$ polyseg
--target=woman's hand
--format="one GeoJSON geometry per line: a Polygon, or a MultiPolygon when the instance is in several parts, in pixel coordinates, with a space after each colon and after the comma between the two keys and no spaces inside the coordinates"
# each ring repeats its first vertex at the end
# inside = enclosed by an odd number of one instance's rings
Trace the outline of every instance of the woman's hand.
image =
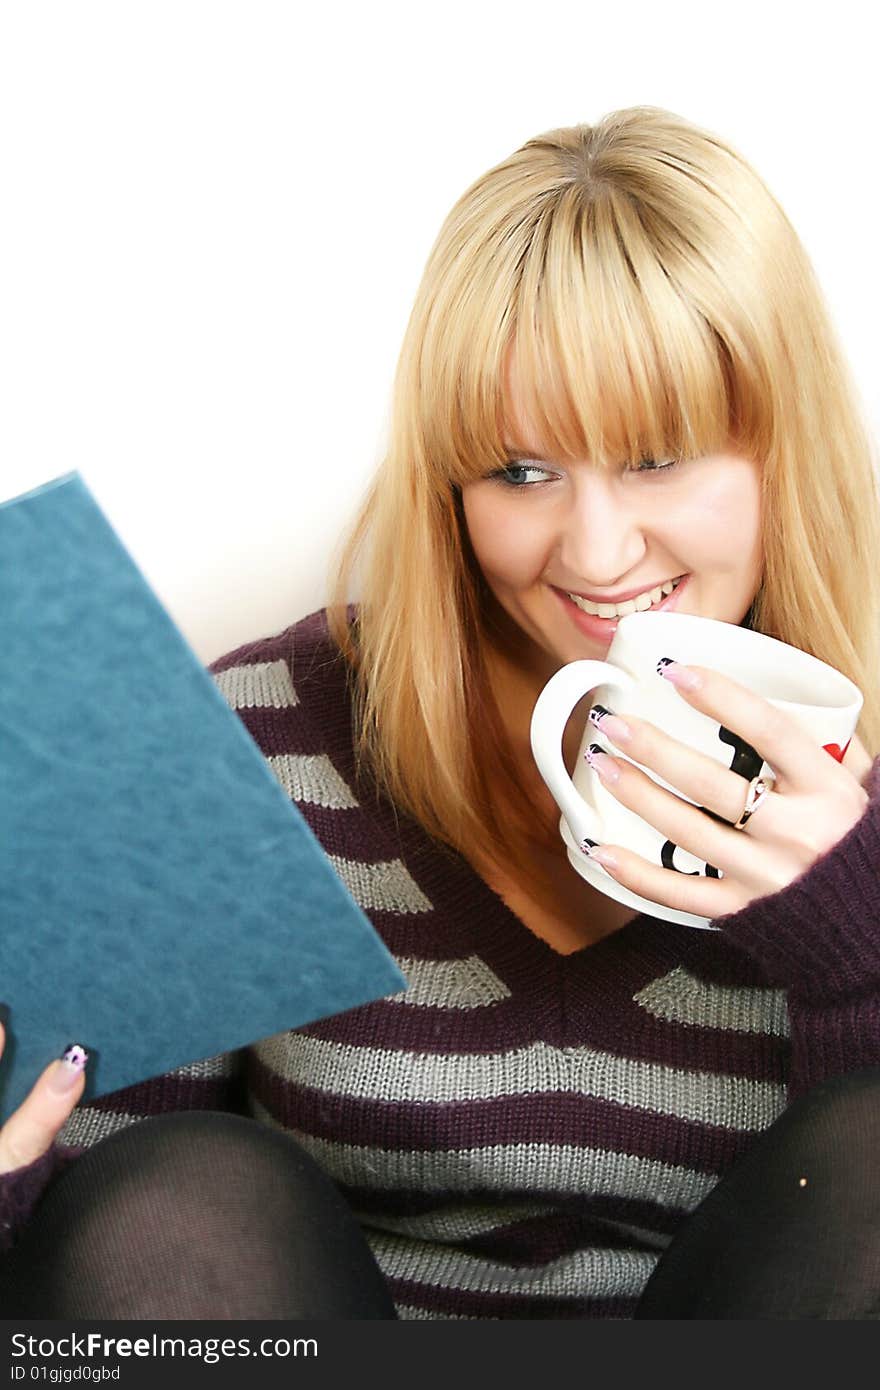
{"type": "Polygon", "coordinates": [[[756,898],[782,890],[836,844],[860,819],[868,802],[867,793],[851,771],[839,761],[840,750],[827,751],[812,741],[789,716],[741,685],[710,668],[672,664],[664,670],[682,698],[746,742],[774,771],[776,782],[741,830],[732,828],[743,812],[748,784],[744,777],[667,735],[648,722],[630,717],[590,719],[603,734],[631,759],[654,772],[696,804],[692,805],[661,787],[637,767],[608,755],[589,756],[607,791],[682,849],[722,872],[719,878],[659,867],[619,845],[600,846],[590,852],[618,882],[648,900],[710,919],[736,912],[756,898]]]}
{"type": "MultiPolygon", "coordinates": [[[[75,1045],[67,1049],[63,1057],[49,1064],[23,1102],[0,1129],[0,1176],[34,1161],[50,1148],[57,1134],[80,1099],[84,1087],[86,1054],[82,1048],[75,1045]]],[[[0,1024],[0,1057],[5,1043],[4,1031],[0,1024]]]]}

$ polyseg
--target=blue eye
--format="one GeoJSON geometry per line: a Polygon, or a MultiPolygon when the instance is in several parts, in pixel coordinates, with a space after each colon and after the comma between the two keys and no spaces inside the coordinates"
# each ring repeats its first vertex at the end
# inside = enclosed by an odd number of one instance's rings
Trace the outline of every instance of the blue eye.
{"type": "MultiPolygon", "coordinates": [[[[514,460],[488,475],[491,480],[511,490],[523,491],[534,486],[553,480],[554,475],[549,469],[538,463],[527,460],[514,460]]],[[[682,462],[676,458],[657,460],[652,457],[647,456],[625,469],[628,473],[643,475],[669,474],[682,462]]]]}
{"type": "Polygon", "coordinates": [[[533,483],[543,481],[550,476],[546,469],[535,463],[523,462],[512,462],[490,475],[493,480],[514,489],[520,489],[533,483]],[[536,479],[530,475],[544,475],[536,479]]]}

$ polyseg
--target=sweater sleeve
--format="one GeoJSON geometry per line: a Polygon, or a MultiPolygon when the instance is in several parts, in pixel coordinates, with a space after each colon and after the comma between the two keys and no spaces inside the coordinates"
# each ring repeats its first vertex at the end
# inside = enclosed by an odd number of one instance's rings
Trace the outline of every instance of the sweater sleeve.
{"type": "Polygon", "coordinates": [[[861,818],[842,839],[803,874],[779,892],[755,900],[738,912],[716,919],[715,924],[728,938],[760,963],[769,977],[788,991],[792,1049],[790,1091],[792,1097],[833,1076],[880,1065],[880,757],[874,763],[865,784],[870,800],[861,818]]]}
{"type": "Polygon", "coordinates": [[[74,1157],[75,1152],[56,1142],[48,1151],[32,1162],[0,1176],[0,1252],[8,1249],[14,1242],[16,1236],[30,1215],[48,1184],[74,1157]]]}

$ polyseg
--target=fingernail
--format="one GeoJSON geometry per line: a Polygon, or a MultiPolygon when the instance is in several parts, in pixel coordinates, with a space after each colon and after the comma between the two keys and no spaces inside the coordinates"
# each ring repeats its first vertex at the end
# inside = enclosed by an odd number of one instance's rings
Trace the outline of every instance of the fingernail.
{"type": "Polygon", "coordinates": [[[596,744],[591,744],[585,756],[590,765],[597,773],[603,782],[614,784],[619,780],[620,773],[614,759],[596,744]]]}
{"type": "Polygon", "coordinates": [[[589,857],[595,860],[604,867],[610,869],[616,869],[618,866],[618,861],[615,855],[604,847],[600,846],[595,846],[588,850],[589,857]]]}
{"type": "Polygon", "coordinates": [[[60,1094],[70,1091],[85,1068],[89,1054],[80,1044],[71,1044],[64,1051],[57,1061],[48,1081],[48,1086],[52,1091],[60,1094]]]}
{"type": "Polygon", "coordinates": [[[615,743],[627,743],[631,738],[632,732],[630,726],[621,718],[603,706],[596,704],[590,711],[589,720],[615,743]]]}
{"type": "Polygon", "coordinates": [[[701,679],[695,672],[667,657],[662,657],[657,664],[657,673],[665,678],[678,688],[685,690],[697,690],[701,684],[701,679]]]}

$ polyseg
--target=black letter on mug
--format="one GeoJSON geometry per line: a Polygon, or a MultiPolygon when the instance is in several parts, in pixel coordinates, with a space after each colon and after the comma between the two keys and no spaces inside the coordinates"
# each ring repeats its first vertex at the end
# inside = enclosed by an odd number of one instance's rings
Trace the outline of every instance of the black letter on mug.
{"type": "MultiPolygon", "coordinates": [[[[674,841],[666,840],[661,850],[661,860],[663,867],[690,876],[698,876],[701,871],[685,871],[677,868],[673,861],[674,854],[678,846],[674,841]]],[[[707,863],[705,867],[705,877],[720,878],[718,869],[707,863]]],[[[703,810],[706,808],[697,808],[703,810]]]]}
{"type": "Polygon", "coordinates": [[[722,743],[731,746],[734,750],[734,755],[729,769],[749,781],[760,774],[763,763],[763,759],[759,756],[754,748],[734,733],[720,725],[719,730],[719,738],[722,743]]]}
{"type": "MultiPolygon", "coordinates": [[[[752,746],[724,726],[719,726],[719,740],[734,749],[730,770],[749,781],[759,775],[764,761],[752,746]]],[[[678,846],[668,839],[661,849],[661,860],[663,867],[690,876],[697,876],[700,871],[684,871],[677,868],[673,861],[674,854],[678,846]]],[[[699,807],[704,813],[720,823],[730,825],[724,818],[704,807],[699,807]]],[[[720,878],[719,870],[707,863],[705,867],[705,877],[720,878]]]]}

